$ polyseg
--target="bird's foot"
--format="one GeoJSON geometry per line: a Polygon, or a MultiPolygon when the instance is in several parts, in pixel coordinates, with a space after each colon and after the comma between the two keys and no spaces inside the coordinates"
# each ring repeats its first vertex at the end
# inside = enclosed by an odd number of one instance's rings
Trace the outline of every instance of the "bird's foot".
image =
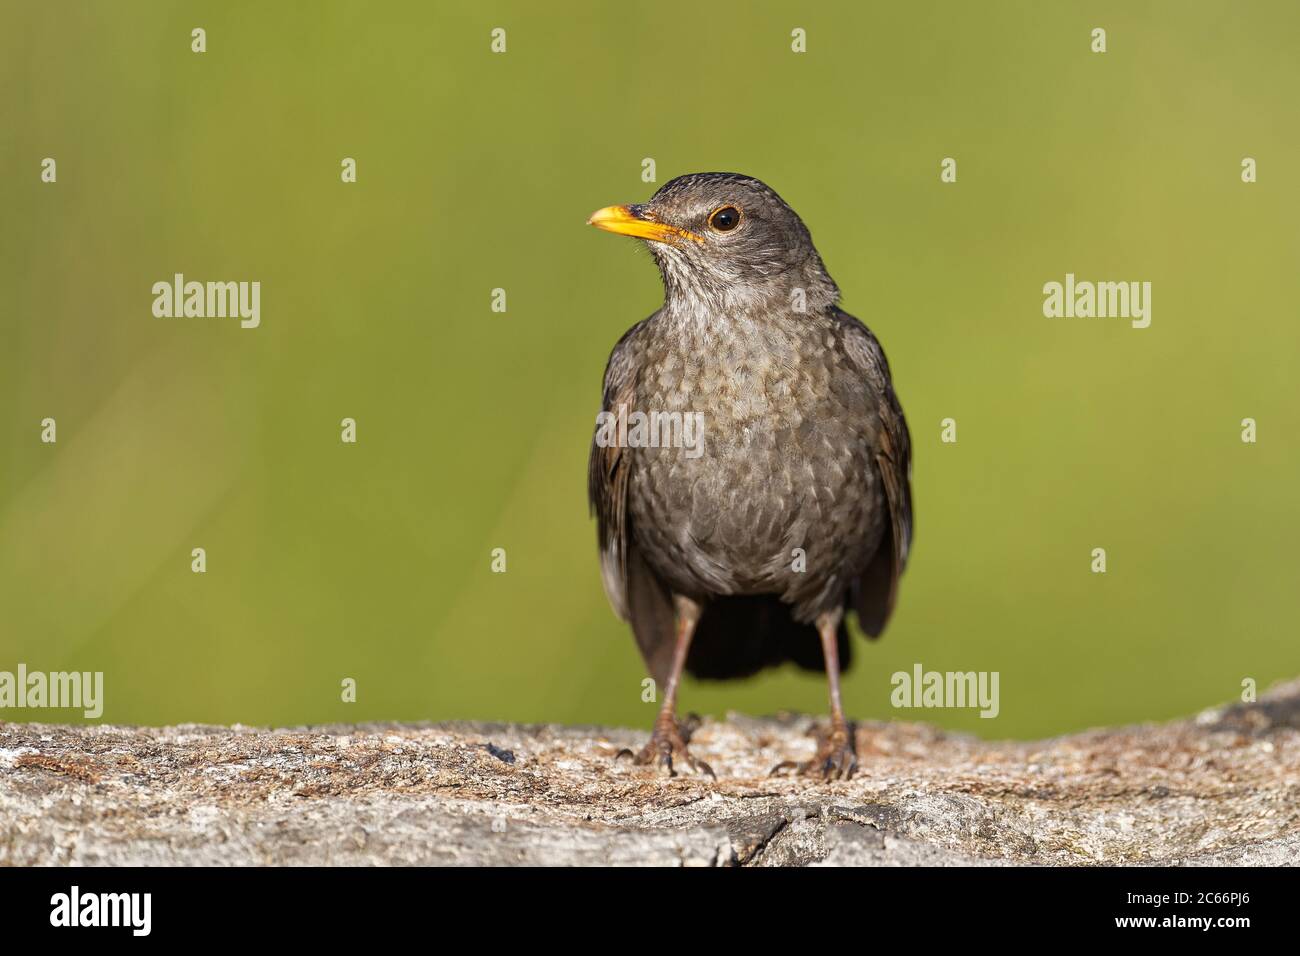
{"type": "Polygon", "coordinates": [[[846,725],[833,726],[829,733],[821,736],[817,752],[811,760],[803,762],[783,761],[771,769],[769,776],[775,776],[793,769],[798,775],[818,777],[823,780],[848,780],[858,767],[853,745],[853,735],[846,725]]]}
{"type": "Polygon", "coordinates": [[[687,746],[691,733],[698,724],[698,718],[690,717],[680,725],[670,716],[657,720],[649,743],[637,753],[625,748],[617,754],[615,759],[631,758],[634,764],[651,766],[668,777],[677,776],[680,771],[717,778],[709,764],[692,756],[687,746]]]}

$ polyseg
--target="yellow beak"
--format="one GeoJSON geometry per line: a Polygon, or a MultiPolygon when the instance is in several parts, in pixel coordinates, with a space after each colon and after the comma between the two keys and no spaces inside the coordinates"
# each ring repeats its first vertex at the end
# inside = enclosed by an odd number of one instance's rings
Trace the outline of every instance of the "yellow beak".
{"type": "Polygon", "coordinates": [[[627,205],[605,207],[598,210],[588,219],[588,224],[612,233],[660,242],[671,243],[681,239],[703,242],[702,237],[683,229],[651,220],[638,215],[627,205]]]}

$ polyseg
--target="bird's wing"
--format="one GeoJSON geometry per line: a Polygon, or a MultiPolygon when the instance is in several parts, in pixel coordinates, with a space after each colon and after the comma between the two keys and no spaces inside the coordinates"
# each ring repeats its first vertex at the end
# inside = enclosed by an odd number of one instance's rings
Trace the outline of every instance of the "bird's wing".
{"type": "Polygon", "coordinates": [[[862,371],[865,380],[867,400],[873,404],[879,427],[876,445],[875,463],[887,501],[890,516],[880,547],[858,579],[852,598],[862,629],[872,637],[880,635],[895,605],[900,577],[907,562],[913,531],[910,436],[902,410],[893,388],[888,363],[880,344],[869,330],[855,318],[837,310],[843,332],[846,352],[862,371]]]}
{"type": "MultiPolygon", "coordinates": [[[[589,458],[588,489],[590,508],[596,518],[602,577],[605,592],[615,612],[624,620],[629,620],[627,593],[627,535],[626,506],[629,463],[624,449],[613,444],[602,447],[597,440],[599,426],[593,435],[589,458]]],[[[620,405],[634,409],[633,390],[635,386],[636,368],[630,345],[639,328],[639,324],[627,332],[613,349],[605,372],[601,411],[617,414],[620,405]]]]}
{"type": "MultiPolygon", "coordinates": [[[[651,675],[661,684],[668,676],[674,644],[675,622],[671,593],[642,557],[632,540],[627,503],[630,466],[629,450],[614,445],[600,446],[594,434],[590,452],[588,481],[589,501],[597,522],[602,579],[606,595],[618,616],[631,624],[639,648],[651,675]]],[[[635,389],[638,368],[635,344],[636,335],[645,322],[633,327],[613,349],[605,375],[602,410],[617,414],[621,404],[631,411],[636,410],[635,389]]]]}

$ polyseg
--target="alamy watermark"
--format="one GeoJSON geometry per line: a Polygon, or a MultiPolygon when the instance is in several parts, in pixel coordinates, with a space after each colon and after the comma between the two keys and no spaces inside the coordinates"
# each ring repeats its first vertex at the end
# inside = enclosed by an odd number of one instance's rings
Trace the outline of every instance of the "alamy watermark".
{"type": "Polygon", "coordinates": [[[150,936],[152,894],[148,892],[114,893],[82,892],[78,885],[72,885],[68,893],[56,893],[50,898],[51,911],[49,921],[52,927],[129,927],[135,937],[150,936]]]}
{"type": "Polygon", "coordinates": [[[1076,280],[1074,273],[1066,273],[1065,282],[1049,281],[1043,285],[1043,316],[1050,318],[1103,318],[1114,317],[1131,319],[1132,328],[1148,328],[1151,323],[1151,282],[1099,281],[1076,280]]]}
{"type": "Polygon", "coordinates": [[[704,449],[704,416],[702,412],[656,412],[628,411],[627,404],[619,404],[617,412],[603,411],[597,415],[595,441],[598,447],[643,448],[680,448],[685,450],[685,457],[689,459],[700,458],[704,449]]]}
{"type": "Polygon", "coordinates": [[[86,718],[94,719],[102,716],[104,703],[103,686],[103,672],[55,672],[29,671],[24,663],[19,663],[16,672],[0,671],[0,708],[24,708],[81,709],[86,718]]]}
{"type": "Polygon", "coordinates": [[[891,676],[891,704],[897,708],[980,708],[980,718],[995,718],[1000,711],[999,689],[1001,672],[949,672],[925,671],[921,663],[915,663],[912,672],[898,671],[891,676]]]}
{"type": "Polygon", "coordinates": [[[260,324],[260,281],[186,281],[183,273],[177,273],[170,282],[165,280],[154,283],[151,290],[154,296],[152,314],[159,318],[216,318],[239,317],[241,328],[257,328],[260,324]]]}

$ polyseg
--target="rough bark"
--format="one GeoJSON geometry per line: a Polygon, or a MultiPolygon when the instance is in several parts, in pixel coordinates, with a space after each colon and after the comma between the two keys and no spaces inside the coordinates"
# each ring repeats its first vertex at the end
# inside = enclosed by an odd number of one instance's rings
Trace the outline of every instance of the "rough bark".
{"type": "Polygon", "coordinates": [[[810,720],[732,717],[700,726],[691,747],[719,773],[719,780],[663,777],[613,758],[619,748],[640,746],[644,732],[574,727],[479,724],[333,726],[286,730],[189,726],[158,728],[0,724],[0,864],[651,864],[680,865],[885,864],[1293,864],[1300,860],[1300,681],[1293,681],[1252,704],[1223,707],[1177,723],[1094,731],[1038,742],[987,742],[913,723],[860,724],[856,730],[860,772],[851,782],[827,783],[765,776],[778,760],[811,756],[810,720]]]}

